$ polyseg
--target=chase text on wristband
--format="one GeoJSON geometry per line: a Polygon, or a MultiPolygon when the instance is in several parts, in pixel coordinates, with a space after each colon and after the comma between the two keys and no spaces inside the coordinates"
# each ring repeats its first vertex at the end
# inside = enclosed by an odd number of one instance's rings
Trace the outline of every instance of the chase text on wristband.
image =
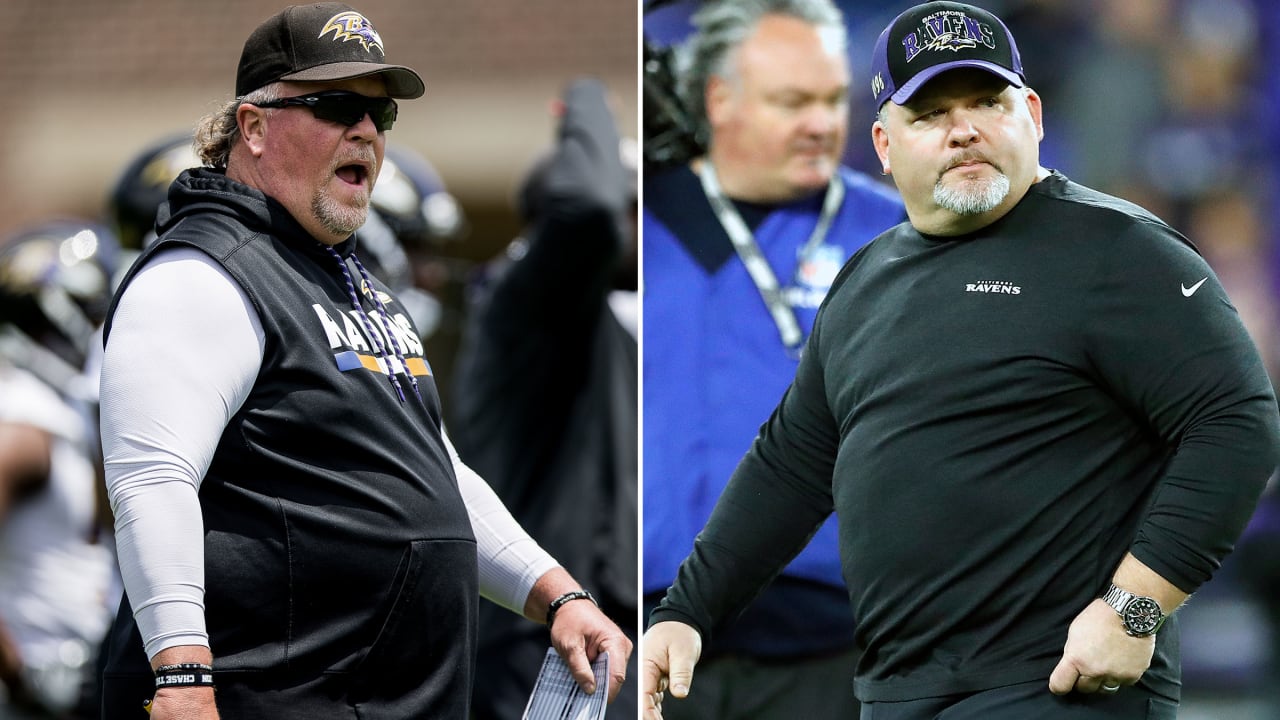
{"type": "Polygon", "coordinates": [[[174,687],[190,687],[213,686],[214,682],[213,670],[211,666],[199,663],[184,663],[172,665],[165,665],[155,669],[155,688],[174,687]]]}

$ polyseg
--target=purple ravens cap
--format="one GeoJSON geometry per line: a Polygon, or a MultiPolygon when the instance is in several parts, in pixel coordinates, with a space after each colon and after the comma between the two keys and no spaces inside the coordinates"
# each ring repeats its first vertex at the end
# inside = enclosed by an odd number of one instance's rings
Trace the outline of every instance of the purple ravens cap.
{"type": "Polygon", "coordinates": [[[384,78],[388,95],[393,98],[412,99],[424,95],[424,83],[416,72],[404,66],[385,64],[385,49],[381,38],[367,18],[347,5],[339,3],[321,3],[287,7],[258,26],[246,41],[237,71],[235,96],[240,97],[276,81],[318,82],[348,79],[378,74],[384,78]]]}
{"type": "Polygon", "coordinates": [[[1015,87],[1023,87],[1026,83],[1020,56],[1013,37],[1001,20],[986,10],[959,2],[929,2],[909,9],[896,17],[880,35],[873,51],[871,87],[877,110],[890,100],[903,105],[929,80],[948,70],[967,67],[985,70],[1000,77],[1015,87]]]}

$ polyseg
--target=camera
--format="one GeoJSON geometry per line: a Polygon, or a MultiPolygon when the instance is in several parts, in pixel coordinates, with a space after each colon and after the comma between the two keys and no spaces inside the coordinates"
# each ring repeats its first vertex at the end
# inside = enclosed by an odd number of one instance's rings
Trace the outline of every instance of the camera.
{"type": "MultiPolygon", "coordinates": [[[[645,37],[643,44],[643,159],[646,172],[658,170],[685,163],[705,151],[705,143],[699,139],[696,124],[684,106],[677,90],[674,48],[660,48],[645,37]]],[[[656,4],[645,8],[651,11],[656,4]]]]}

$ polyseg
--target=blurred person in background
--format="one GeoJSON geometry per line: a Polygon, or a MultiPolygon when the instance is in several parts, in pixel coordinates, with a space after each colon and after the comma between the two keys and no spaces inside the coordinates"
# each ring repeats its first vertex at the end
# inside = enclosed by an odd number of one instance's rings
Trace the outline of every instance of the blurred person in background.
{"type": "Polygon", "coordinates": [[[340,2],[288,7],[264,21],[247,37],[236,74],[236,97],[205,117],[196,135],[202,166],[179,174],[157,219],[158,238],[125,276],[108,313],[102,377],[102,438],[126,595],[108,641],[103,700],[103,718],[173,718],[262,717],[466,718],[473,678],[476,608],[480,594],[550,628],[552,641],[584,691],[617,694],[632,645],[579,584],[518,526],[482,478],[460,461],[444,429],[435,380],[406,307],[362,265],[357,248],[399,100],[421,97],[425,85],[413,69],[385,63],[383,40],[366,17],[340,2]],[[617,661],[606,687],[597,687],[588,662],[606,651],[617,661]]]}
{"type": "Polygon", "coordinates": [[[445,309],[442,304],[443,286],[450,272],[440,255],[443,245],[460,241],[468,232],[467,219],[459,202],[448,190],[438,172],[422,154],[405,145],[389,142],[377,183],[370,197],[370,216],[361,232],[362,245],[371,247],[374,257],[370,265],[370,272],[391,285],[408,309],[423,340],[432,336],[444,321],[445,309]],[[390,236],[379,240],[380,228],[390,230],[390,236]]]}
{"type": "Polygon", "coordinates": [[[128,251],[130,262],[124,266],[125,271],[139,253],[155,243],[157,218],[160,208],[167,200],[169,189],[175,179],[185,170],[202,166],[196,151],[193,132],[178,132],[166,134],[149,143],[136,153],[115,178],[107,198],[108,216],[122,247],[128,251]]]}
{"type": "MultiPolygon", "coordinates": [[[[455,368],[451,429],[462,459],[487,479],[522,526],[575,576],[594,589],[603,611],[634,639],[637,633],[637,367],[636,160],[634,143],[622,145],[601,82],[585,78],[572,81],[556,104],[558,127],[555,145],[527,173],[516,200],[525,229],[502,256],[490,263],[472,288],[468,327],[455,368]]],[[[549,641],[545,628],[517,621],[494,607],[483,606],[480,617],[480,637],[473,710],[478,720],[520,720],[549,641]]],[[[629,684],[609,710],[608,718],[633,720],[637,709],[634,684],[629,684]]]]}
{"type": "Polygon", "coordinates": [[[96,381],[82,372],[106,308],[118,247],[109,230],[97,224],[75,219],[59,219],[30,227],[0,241],[0,682],[0,718],[47,718],[87,720],[96,716],[91,672],[119,593],[97,440],[96,381]]]}
{"type": "MultiPolygon", "coordinates": [[[[693,19],[698,31],[677,52],[678,91],[660,106],[680,107],[693,124],[685,129],[706,152],[646,174],[644,190],[644,587],[646,612],[662,598],[737,463],[792,377],[818,308],[841,266],[866,242],[904,218],[903,205],[886,185],[838,164],[846,142],[850,85],[845,28],[840,14],[828,0],[751,0],[704,3],[693,19]]],[[[687,699],[665,705],[668,718],[774,719],[854,717],[858,706],[849,683],[857,658],[852,615],[839,561],[835,523],[819,528],[813,541],[743,613],[710,630],[695,686],[687,699]]]]}

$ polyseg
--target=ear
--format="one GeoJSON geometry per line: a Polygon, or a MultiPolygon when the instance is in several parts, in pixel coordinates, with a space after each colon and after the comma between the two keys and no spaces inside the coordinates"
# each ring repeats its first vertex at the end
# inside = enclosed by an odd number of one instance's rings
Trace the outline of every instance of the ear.
{"type": "Polygon", "coordinates": [[[882,174],[889,175],[892,171],[888,154],[889,144],[889,137],[886,129],[880,120],[876,120],[873,124],[871,129],[874,148],[882,166],[882,174]]]}
{"type": "Polygon", "coordinates": [[[266,111],[262,108],[246,103],[241,103],[237,109],[236,118],[242,139],[254,157],[260,157],[263,151],[267,132],[266,111]]]}
{"type": "Polygon", "coordinates": [[[1041,141],[1044,139],[1044,131],[1042,115],[1042,100],[1034,90],[1027,88],[1024,95],[1028,110],[1032,118],[1037,131],[1037,139],[1041,141]]]}
{"type": "Polygon", "coordinates": [[[719,76],[712,76],[708,81],[704,95],[706,110],[707,120],[711,128],[715,128],[726,122],[733,102],[733,89],[729,81],[719,76]]]}

